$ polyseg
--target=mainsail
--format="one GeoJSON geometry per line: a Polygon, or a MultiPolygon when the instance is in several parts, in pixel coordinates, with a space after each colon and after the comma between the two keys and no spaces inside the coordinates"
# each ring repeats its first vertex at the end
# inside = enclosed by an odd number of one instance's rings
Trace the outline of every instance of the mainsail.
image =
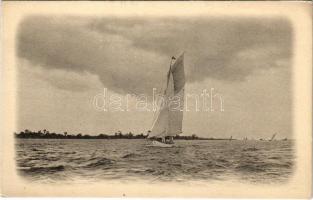
{"type": "Polygon", "coordinates": [[[178,134],[182,133],[182,126],[184,103],[184,88],[185,84],[184,61],[184,54],[176,59],[173,65],[171,65],[169,70],[167,74],[166,87],[163,93],[163,97],[159,100],[159,108],[158,113],[153,123],[151,131],[148,137],[157,137],[174,136],[178,134]]]}

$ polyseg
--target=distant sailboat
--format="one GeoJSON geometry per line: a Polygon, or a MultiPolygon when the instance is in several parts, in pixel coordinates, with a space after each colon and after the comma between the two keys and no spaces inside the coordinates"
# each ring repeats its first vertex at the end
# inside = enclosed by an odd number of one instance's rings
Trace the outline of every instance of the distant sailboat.
{"type": "Polygon", "coordinates": [[[232,135],[229,139],[230,142],[232,139],[232,135]]]}
{"type": "Polygon", "coordinates": [[[269,141],[273,141],[276,135],[276,132],[275,135],[274,133],[269,141]]]}
{"type": "Polygon", "coordinates": [[[156,116],[153,122],[152,128],[150,134],[149,132],[148,138],[156,138],[161,139],[161,142],[155,140],[152,142],[152,146],[167,147],[172,147],[174,142],[173,139],[174,136],[182,133],[182,126],[184,103],[184,88],[185,84],[184,61],[184,53],[176,59],[175,57],[172,57],[171,63],[167,75],[166,86],[163,92],[163,97],[160,107],[156,116]],[[170,100],[174,100],[175,98],[175,105],[171,104],[170,100]],[[175,62],[172,64],[173,60],[175,62]]]}

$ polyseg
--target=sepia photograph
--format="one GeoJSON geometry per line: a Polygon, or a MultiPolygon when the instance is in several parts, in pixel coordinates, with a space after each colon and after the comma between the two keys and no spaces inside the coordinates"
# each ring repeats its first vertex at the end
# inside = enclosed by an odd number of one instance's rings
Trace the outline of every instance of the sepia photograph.
{"type": "Polygon", "coordinates": [[[1,188],[4,195],[13,196],[127,196],[160,197],[305,197],[311,196],[312,172],[311,92],[312,78],[312,36],[311,3],[305,2],[108,2],[5,2],[3,6],[3,85],[5,110],[3,115],[2,156],[3,161],[1,188]]]}

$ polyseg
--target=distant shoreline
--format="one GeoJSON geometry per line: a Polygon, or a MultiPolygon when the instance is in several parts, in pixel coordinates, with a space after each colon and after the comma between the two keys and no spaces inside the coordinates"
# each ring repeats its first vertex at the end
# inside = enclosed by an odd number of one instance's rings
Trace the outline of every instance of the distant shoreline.
{"type": "MultiPolygon", "coordinates": [[[[94,135],[83,134],[79,133],[75,135],[64,132],[63,134],[59,133],[50,132],[46,130],[34,132],[35,131],[30,131],[26,129],[25,131],[21,131],[20,133],[14,133],[15,138],[24,139],[109,139],[107,140],[114,139],[146,139],[148,135],[149,134],[145,135],[143,133],[139,134],[136,135],[130,132],[124,134],[120,131],[117,132],[113,135],[104,134],[94,135]]],[[[189,136],[182,136],[178,135],[174,136],[174,140],[231,140],[228,138],[208,138],[198,137],[197,135],[193,134],[189,136]]],[[[230,139],[233,140],[237,140],[235,139],[230,139]]]]}
{"type": "MultiPolygon", "coordinates": [[[[125,139],[129,140],[142,139],[147,139],[145,138],[95,138],[97,137],[93,138],[42,138],[44,137],[38,138],[25,138],[17,137],[17,139],[60,139],[64,140],[71,139],[86,140],[90,139],[89,140],[95,139],[110,140],[120,140],[124,139],[125,141],[125,139]]],[[[222,139],[216,138],[204,138],[190,139],[174,138],[174,140],[228,140],[230,139],[226,139],[220,138],[222,139]]],[[[231,139],[234,140],[238,140],[236,139],[231,139]]],[[[152,137],[151,139],[153,139],[152,137]]]]}
{"type": "MultiPolygon", "coordinates": [[[[104,134],[92,135],[77,133],[79,134],[68,134],[67,132],[61,133],[50,132],[46,130],[33,132],[35,131],[30,131],[26,129],[26,130],[22,131],[18,133],[14,133],[15,138],[22,139],[105,139],[109,140],[114,139],[147,139],[148,135],[149,134],[134,134],[131,132],[127,133],[123,133],[120,131],[117,132],[112,135],[108,134],[104,134]]],[[[195,134],[194,134],[186,136],[182,135],[178,135],[174,136],[174,140],[229,140],[227,141],[236,140],[241,140],[242,139],[231,138],[219,138],[209,137],[211,138],[200,137],[195,134]]],[[[253,139],[251,140],[260,141],[271,141],[268,139],[261,138],[259,139],[253,139]]],[[[279,140],[283,140],[285,141],[290,140],[294,140],[290,138],[285,138],[283,139],[276,139],[279,140]]],[[[152,137],[148,139],[154,139],[156,138],[152,137]]],[[[248,140],[247,137],[246,140],[248,140]]]]}

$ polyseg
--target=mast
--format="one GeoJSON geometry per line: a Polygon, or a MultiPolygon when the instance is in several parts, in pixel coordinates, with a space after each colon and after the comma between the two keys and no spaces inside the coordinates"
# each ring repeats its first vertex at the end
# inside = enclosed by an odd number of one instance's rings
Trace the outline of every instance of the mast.
{"type": "Polygon", "coordinates": [[[275,132],[269,141],[273,141],[274,137],[275,139],[276,134],[275,132]]]}

